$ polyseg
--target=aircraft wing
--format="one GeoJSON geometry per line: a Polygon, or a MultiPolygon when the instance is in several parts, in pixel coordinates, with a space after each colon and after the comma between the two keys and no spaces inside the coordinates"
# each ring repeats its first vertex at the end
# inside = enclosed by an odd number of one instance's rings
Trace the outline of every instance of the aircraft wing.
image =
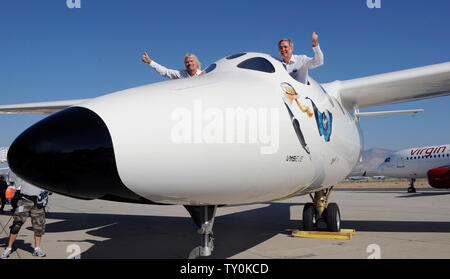
{"type": "Polygon", "coordinates": [[[341,81],[336,81],[322,85],[326,90],[337,98],[341,100],[343,105],[348,109],[356,108],[363,108],[424,99],[429,98],[448,95],[450,94],[450,62],[443,63],[388,73],[341,81]]]}
{"type": "Polygon", "coordinates": [[[48,102],[30,103],[22,104],[8,105],[4,105],[0,106],[0,114],[50,114],[71,106],[81,103],[89,99],[77,99],[75,100],[56,101],[48,102]]]}

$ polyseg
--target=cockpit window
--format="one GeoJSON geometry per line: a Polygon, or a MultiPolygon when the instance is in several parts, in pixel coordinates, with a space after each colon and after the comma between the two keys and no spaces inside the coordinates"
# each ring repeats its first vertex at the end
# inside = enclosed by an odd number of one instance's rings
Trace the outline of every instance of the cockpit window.
{"type": "Polygon", "coordinates": [[[236,53],[238,54],[234,54],[227,57],[225,58],[229,60],[240,57],[246,54],[247,53],[236,53]]]}
{"type": "Polygon", "coordinates": [[[391,158],[389,157],[387,158],[386,158],[384,162],[390,162],[391,158]]]}
{"type": "Polygon", "coordinates": [[[214,63],[210,65],[205,69],[206,74],[207,73],[208,73],[212,71],[216,68],[217,65],[214,63]]]}
{"type": "Polygon", "coordinates": [[[236,66],[239,68],[254,70],[269,73],[274,73],[275,69],[271,62],[270,63],[267,59],[260,57],[254,57],[243,61],[236,66]]]}

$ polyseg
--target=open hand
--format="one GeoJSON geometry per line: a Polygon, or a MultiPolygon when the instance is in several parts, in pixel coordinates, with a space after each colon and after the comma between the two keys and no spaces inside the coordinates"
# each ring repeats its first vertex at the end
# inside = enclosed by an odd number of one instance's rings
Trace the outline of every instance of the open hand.
{"type": "Polygon", "coordinates": [[[141,58],[144,63],[146,63],[150,64],[152,61],[146,52],[144,50],[144,55],[142,55],[142,58],[141,58]]]}

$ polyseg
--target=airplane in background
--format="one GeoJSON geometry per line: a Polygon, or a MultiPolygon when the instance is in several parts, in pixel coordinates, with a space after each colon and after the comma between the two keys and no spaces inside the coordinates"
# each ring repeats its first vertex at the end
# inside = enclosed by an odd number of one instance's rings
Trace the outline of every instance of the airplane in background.
{"type": "Polygon", "coordinates": [[[3,176],[6,180],[7,176],[8,178],[9,168],[7,164],[7,157],[8,147],[0,147],[0,176],[3,176]]]}
{"type": "Polygon", "coordinates": [[[371,178],[378,180],[383,180],[387,177],[385,176],[374,176],[371,178]]]}
{"type": "Polygon", "coordinates": [[[396,152],[387,157],[383,163],[379,165],[377,169],[378,173],[389,177],[406,178],[410,178],[410,186],[407,191],[410,193],[415,193],[416,191],[414,184],[417,178],[428,178],[429,185],[435,188],[450,188],[450,145],[441,145],[437,146],[430,146],[404,149],[396,152]]]}
{"type": "Polygon", "coordinates": [[[333,186],[349,175],[359,161],[362,148],[360,131],[358,125],[360,118],[401,113],[415,113],[422,110],[371,112],[358,112],[363,108],[449,95],[450,89],[450,62],[349,80],[320,84],[310,77],[307,84],[299,83],[288,74],[281,62],[267,54],[247,52],[222,58],[208,67],[205,75],[196,78],[164,81],[121,91],[90,99],[0,106],[0,113],[13,113],[52,114],[29,128],[16,138],[7,153],[10,169],[27,182],[56,193],[82,199],[100,199],[135,203],[183,205],[190,214],[202,237],[202,244],[191,251],[190,258],[211,255],[213,248],[211,236],[216,210],[220,206],[269,202],[299,195],[310,195],[313,202],[306,203],[303,209],[303,230],[315,230],[319,221],[325,221],[330,231],[339,231],[342,224],[338,204],[328,202],[333,186]]]}
{"type": "MultiPolygon", "coordinates": [[[[367,171],[363,171],[365,172],[361,175],[356,175],[348,176],[347,179],[352,181],[365,180],[369,180],[371,178],[377,180],[383,180],[387,177],[385,176],[378,175],[372,176],[368,176],[367,171]]],[[[373,173],[373,171],[369,171],[369,173],[373,173]]]]}
{"type": "Polygon", "coordinates": [[[366,180],[370,178],[367,175],[366,177],[366,173],[368,172],[364,171],[364,173],[360,176],[348,176],[347,178],[350,180],[366,180]]]}

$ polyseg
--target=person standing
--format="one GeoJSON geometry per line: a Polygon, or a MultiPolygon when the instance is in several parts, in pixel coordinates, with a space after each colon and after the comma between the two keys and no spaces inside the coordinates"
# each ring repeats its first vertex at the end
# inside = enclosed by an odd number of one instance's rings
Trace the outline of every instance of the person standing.
{"type": "Polygon", "coordinates": [[[10,228],[10,233],[9,242],[7,247],[0,256],[0,259],[5,259],[11,254],[13,245],[18,235],[20,229],[30,215],[34,234],[35,246],[33,256],[41,257],[45,257],[46,253],[40,248],[41,239],[45,232],[45,226],[46,222],[45,217],[45,212],[44,208],[48,199],[48,192],[30,184],[22,180],[10,171],[9,176],[9,181],[14,181],[16,187],[17,207],[13,215],[14,219],[12,226],[10,228]]]}

